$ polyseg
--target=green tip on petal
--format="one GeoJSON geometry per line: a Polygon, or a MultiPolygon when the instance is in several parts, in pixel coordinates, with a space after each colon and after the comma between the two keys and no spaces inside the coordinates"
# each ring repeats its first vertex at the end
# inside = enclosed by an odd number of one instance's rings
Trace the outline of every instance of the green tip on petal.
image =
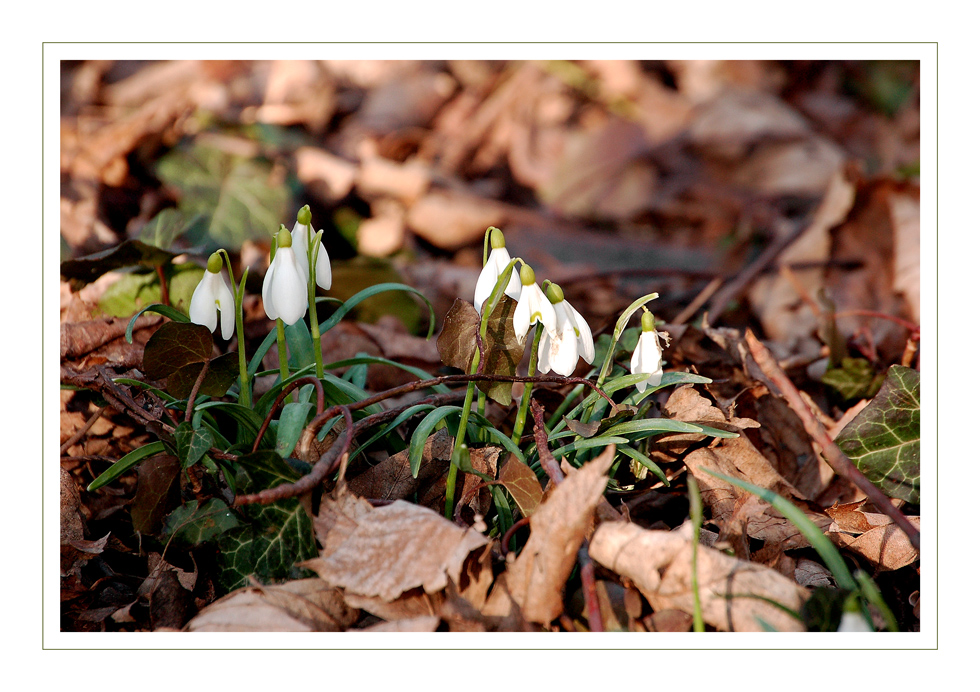
{"type": "Polygon", "coordinates": [[[502,231],[495,227],[490,227],[490,242],[492,249],[499,249],[505,247],[505,240],[502,231]]]}
{"type": "Polygon", "coordinates": [[[532,268],[525,263],[520,270],[520,278],[522,285],[527,286],[533,285],[535,282],[535,274],[532,268]]]}
{"type": "Polygon", "coordinates": [[[655,331],[655,319],[653,314],[645,310],[641,319],[641,328],[643,332],[648,332],[655,331]]]}
{"type": "Polygon", "coordinates": [[[312,216],[311,211],[309,205],[305,205],[297,212],[297,220],[299,224],[304,225],[310,225],[312,220],[312,216]]]}
{"type": "Polygon", "coordinates": [[[564,299],[563,290],[556,284],[550,283],[546,290],[546,295],[552,304],[556,304],[561,303],[564,299]]]}
{"type": "Polygon", "coordinates": [[[223,262],[219,252],[214,252],[209,258],[207,264],[207,271],[216,274],[220,272],[222,267],[223,262]]]}
{"type": "Polygon", "coordinates": [[[291,247],[292,240],[290,231],[282,224],[277,235],[277,244],[279,248],[284,248],[291,247]]]}

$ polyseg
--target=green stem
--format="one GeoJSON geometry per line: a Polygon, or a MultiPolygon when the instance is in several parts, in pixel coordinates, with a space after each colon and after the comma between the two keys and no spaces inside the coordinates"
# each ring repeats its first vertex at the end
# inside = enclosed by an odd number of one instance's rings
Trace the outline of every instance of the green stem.
{"type": "Polygon", "coordinates": [[[691,585],[693,600],[693,626],[695,632],[704,632],[705,630],[700,599],[697,562],[700,533],[703,519],[702,504],[698,485],[693,476],[688,475],[687,480],[690,499],[690,512],[693,530],[692,564],[691,585]]]}
{"type": "MultiPolygon", "coordinates": [[[[531,388],[531,383],[526,383],[517,417],[515,423],[512,439],[515,444],[518,444],[523,433],[530,400],[531,388]]],[[[539,342],[545,326],[541,322],[537,322],[535,333],[532,343],[532,347],[528,371],[528,376],[533,377],[536,371],[539,342]]]]}
{"type": "Polygon", "coordinates": [[[281,318],[276,318],[277,340],[281,382],[285,383],[289,376],[288,359],[285,336],[284,324],[281,318]]]}
{"type": "MultiPolygon", "coordinates": [[[[613,330],[611,342],[603,363],[599,370],[596,384],[599,388],[612,370],[612,363],[616,346],[632,315],[648,302],[659,297],[659,293],[653,292],[636,300],[622,313],[613,330]]],[[[588,422],[592,417],[594,405],[590,405],[583,413],[582,422],[588,422]]]]}
{"type": "MultiPolygon", "coordinates": [[[[308,294],[311,334],[313,345],[316,375],[318,379],[322,379],[324,374],[319,325],[315,299],[316,295],[316,256],[319,250],[321,233],[317,233],[313,238],[311,245],[308,249],[309,269],[308,294]]],[[[308,226],[310,235],[312,235],[312,228],[308,226]]]]}
{"type": "Polygon", "coordinates": [[[239,404],[251,409],[251,386],[248,372],[245,346],[243,316],[243,301],[248,270],[247,266],[238,285],[235,284],[230,257],[225,250],[221,248],[220,252],[225,262],[232,285],[235,286],[235,317],[239,362],[239,404]]]}
{"type": "MultiPolygon", "coordinates": [[[[476,382],[470,382],[467,386],[461,413],[460,422],[457,430],[447,479],[445,513],[446,518],[452,520],[455,505],[455,487],[462,451],[464,446],[469,415],[476,387],[476,382]]],[[[476,349],[472,360],[469,374],[475,374],[478,367],[480,358],[479,349],[476,349]]]]}

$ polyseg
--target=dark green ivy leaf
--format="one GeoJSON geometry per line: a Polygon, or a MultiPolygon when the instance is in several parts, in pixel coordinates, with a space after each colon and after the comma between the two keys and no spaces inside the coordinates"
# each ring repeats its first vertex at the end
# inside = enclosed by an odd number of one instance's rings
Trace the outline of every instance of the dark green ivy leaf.
{"type": "MultiPolygon", "coordinates": [[[[213,397],[222,397],[239,376],[239,366],[237,353],[228,353],[211,360],[198,393],[202,395],[213,397]]],[[[190,394],[203,366],[202,362],[186,364],[179,368],[168,376],[167,385],[167,392],[180,399],[187,398],[190,394]]]]}
{"type": "Polygon", "coordinates": [[[872,365],[868,360],[861,358],[842,358],[841,367],[828,369],[821,378],[821,382],[837,390],[845,400],[872,397],[880,386],[883,378],[875,373],[872,365]]]}
{"type": "Polygon", "coordinates": [[[174,434],[177,455],[184,469],[196,464],[214,443],[213,435],[204,427],[195,429],[189,421],[182,421],[177,427],[174,434]]]}
{"type": "Polygon", "coordinates": [[[148,378],[155,380],[166,378],[183,366],[194,363],[201,363],[210,358],[212,352],[213,342],[210,330],[206,326],[190,323],[169,322],[161,326],[148,340],[144,350],[143,371],[148,378]]]}
{"type": "Polygon", "coordinates": [[[196,499],[179,507],[168,516],[165,523],[164,534],[191,545],[199,545],[239,526],[239,520],[224,502],[216,498],[211,498],[201,506],[196,499]]]}
{"type": "Polygon", "coordinates": [[[884,383],[876,396],[839,434],[836,441],[841,450],[849,456],[859,470],[888,496],[918,504],[920,489],[920,420],[919,373],[913,369],[893,364],[889,369],[884,383]]]}

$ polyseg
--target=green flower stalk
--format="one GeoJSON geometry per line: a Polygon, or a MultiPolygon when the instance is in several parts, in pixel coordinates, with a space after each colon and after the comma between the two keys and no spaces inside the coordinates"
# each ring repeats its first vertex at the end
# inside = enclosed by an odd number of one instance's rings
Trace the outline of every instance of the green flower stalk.
{"type": "Polygon", "coordinates": [[[318,317],[316,307],[316,285],[328,291],[332,284],[332,273],[328,254],[322,243],[323,229],[313,234],[311,225],[312,215],[308,205],[304,205],[297,214],[297,220],[292,233],[297,237],[296,250],[297,261],[303,271],[306,286],[310,319],[310,328],[313,345],[316,375],[318,379],[323,379],[323,364],[318,317]]]}

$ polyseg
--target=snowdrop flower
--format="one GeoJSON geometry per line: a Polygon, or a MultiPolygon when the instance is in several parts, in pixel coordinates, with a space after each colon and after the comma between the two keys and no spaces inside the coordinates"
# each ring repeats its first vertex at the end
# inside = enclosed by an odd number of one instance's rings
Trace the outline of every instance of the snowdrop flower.
{"type": "Polygon", "coordinates": [[[660,343],[660,337],[668,338],[666,333],[660,334],[655,329],[655,321],[652,313],[644,311],[641,322],[641,332],[638,342],[631,359],[631,374],[637,374],[642,373],[649,374],[649,378],[636,384],[637,389],[641,394],[649,386],[656,387],[661,383],[663,375],[662,362],[662,347],[660,343]]]}
{"type": "Polygon", "coordinates": [[[553,337],[557,337],[557,316],[554,308],[535,281],[535,275],[533,269],[526,263],[522,268],[520,274],[522,289],[513,317],[514,330],[519,341],[523,343],[527,333],[533,323],[538,322],[543,324],[547,333],[553,337]]]}
{"type": "Polygon", "coordinates": [[[192,295],[189,308],[190,322],[208,327],[214,333],[218,323],[218,312],[221,312],[221,336],[226,340],[231,338],[235,329],[235,314],[236,306],[234,296],[221,274],[222,260],[219,253],[215,252],[210,256],[205,273],[192,295]]]}
{"type": "Polygon", "coordinates": [[[845,611],[842,615],[838,630],[838,632],[869,632],[873,631],[869,626],[864,616],[860,612],[845,611]]]}
{"type": "Polygon", "coordinates": [[[547,287],[546,296],[553,305],[556,315],[557,336],[553,337],[545,332],[539,344],[537,368],[542,374],[552,371],[561,375],[570,376],[574,370],[580,355],[588,364],[594,360],[595,352],[591,329],[580,313],[564,300],[563,292],[558,285],[552,283],[547,287]]]}
{"type": "MultiPolygon", "coordinates": [[[[292,231],[295,242],[293,246],[298,265],[301,270],[305,285],[309,279],[309,265],[308,252],[311,241],[312,228],[311,223],[312,218],[309,206],[305,205],[297,214],[297,220],[292,231]]],[[[328,253],[320,240],[317,248],[313,248],[316,252],[316,259],[315,276],[317,285],[327,291],[332,285],[332,273],[328,253]]]]}
{"type": "MultiPolygon", "coordinates": [[[[474,299],[474,307],[481,313],[483,305],[491,295],[500,275],[511,261],[511,257],[506,249],[503,234],[498,228],[492,228],[490,235],[491,250],[477,281],[474,299]]],[[[515,300],[519,300],[521,293],[521,283],[516,268],[514,268],[504,293],[515,300]]]]}
{"type": "Polygon", "coordinates": [[[280,317],[286,325],[294,324],[306,314],[308,303],[307,285],[293,249],[291,233],[282,225],[277,235],[277,251],[264,279],[262,293],[263,304],[268,317],[274,320],[280,317]]]}

